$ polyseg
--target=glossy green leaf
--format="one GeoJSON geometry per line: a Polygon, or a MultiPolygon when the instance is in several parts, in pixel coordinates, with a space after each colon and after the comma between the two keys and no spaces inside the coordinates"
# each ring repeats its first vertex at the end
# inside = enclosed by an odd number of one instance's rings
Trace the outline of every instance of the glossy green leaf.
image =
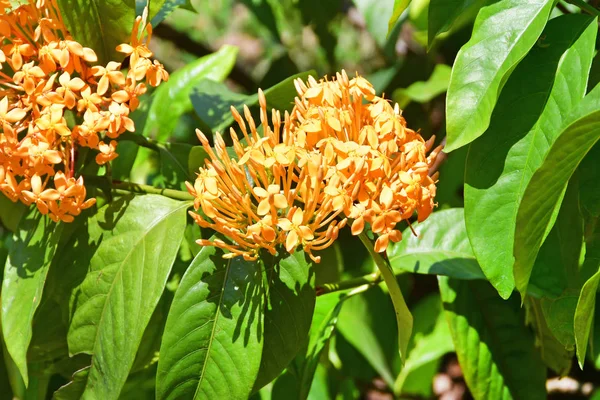
{"type": "Polygon", "coordinates": [[[131,33],[136,15],[136,0],[57,0],[61,16],[73,38],[84,46],[91,48],[95,51],[101,64],[105,64],[110,61],[117,61],[125,58],[124,54],[116,52],[116,47],[122,43],[129,43],[131,33]]]}
{"type": "Polygon", "coordinates": [[[307,342],[315,305],[315,274],[312,263],[308,257],[300,250],[282,259],[275,259],[273,266],[268,258],[262,258],[267,267],[268,292],[266,308],[264,314],[264,344],[259,373],[254,386],[255,391],[279,376],[307,342]]]}
{"type": "Polygon", "coordinates": [[[351,297],[345,301],[339,316],[337,328],[347,341],[352,344],[381,376],[390,388],[393,387],[395,374],[393,369],[394,359],[398,354],[397,330],[396,326],[393,306],[387,294],[382,291],[378,286],[360,295],[351,297]]]}
{"type": "Polygon", "coordinates": [[[550,149],[541,166],[534,174],[526,189],[518,211],[515,235],[515,243],[514,254],[515,258],[514,275],[517,289],[524,295],[528,285],[532,268],[544,238],[551,225],[554,211],[560,203],[562,193],[572,175],[581,161],[594,145],[600,137],[600,87],[596,87],[585,97],[573,111],[569,117],[570,121],[550,149]]]}
{"type": "Polygon", "coordinates": [[[419,235],[415,237],[410,229],[406,229],[403,233],[403,240],[390,246],[387,252],[390,263],[396,272],[405,271],[414,273],[444,275],[459,279],[485,279],[475,259],[466,233],[463,209],[450,209],[433,213],[426,221],[412,226],[419,235]]]}
{"type": "Polygon", "coordinates": [[[160,85],[153,95],[153,100],[150,107],[147,120],[143,132],[143,136],[153,136],[160,142],[164,142],[169,138],[179,119],[185,113],[193,110],[190,96],[195,86],[204,79],[211,79],[215,81],[223,81],[234,66],[238,50],[235,46],[223,45],[219,51],[201,58],[189,64],[170,75],[169,81],[160,85]]]}
{"type": "Polygon", "coordinates": [[[58,244],[63,224],[56,224],[47,216],[42,216],[36,209],[32,209],[20,223],[10,245],[9,255],[4,268],[4,274],[2,283],[1,312],[2,332],[7,350],[18,369],[26,386],[29,381],[27,359],[27,353],[32,336],[32,326],[34,314],[40,303],[50,265],[58,244]]]}
{"type": "Polygon", "coordinates": [[[488,127],[491,115],[503,85],[513,69],[537,41],[547,21],[554,4],[552,0],[503,0],[481,9],[476,19],[471,39],[459,51],[454,64],[446,101],[447,129],[447,142],[446,151],[451,151],[469,143],[483,134],[488,127]]]}
{"type": "Polygon", "coordinates": [[[192,262],[182,279],[172,304],[167,320],[161,346],[156,383],[156,399],[195,398],[224,398],[240,399],[249,397],[259,370],[264,341],[263,331],[264,327],[265,288],[263,278],[263,264],[258,262],[247,262],[239,257],[227,260],[222,258],[223,252],[212,247],[204,247],[192,262]]]}
{"type": "Polygon", "coordinates": [[[404,89],[403,88],[397,89],[393,92],[393,98],[399,105],[403,109],[412,101],[423,103],[429,102],[439,95],[447,91],[451,73],[451,67],[444,64],[436,64],[433,73],[427,81],[416,82],[404,89]]]}
{"type": "Polygon", "coordinates": [[[465,215],[468,234],[475,253],[483,271],[502,297],[507,298],[515,287],[512,268],[514,262],[515,228],[519,204],[534,171],[542,165],[544,157],[560,132],[567,114],[584,97],[587,79],[581,72],[589,70],[594,50],[596,31],[592,18],[582,15],[569,15],[551,20],[544,32],[546,45],[537,45],[515,70],[508,81],[499,100],[485,135],[474,142],[469,149],[465,179],[465,215]]]}
{"type": "Polygon", "coordinates": [[[494,2],[494,0],[431,0],[428,9],[428,46],[431,47],[435,39],[441,34],[450,31],[453,27],[461,25],[475,16],[481,7],[494,2]]]}
{"type": "Polygon", "coordinates": [[[540,350],[541,356],[545,364],[551,369],[561,376],[566,376],[569,372],[571,368],[574,350],[567,350],[563,344],[559,342],[549,328],[539,300],[530,296],[526,298],[526,319],[528,324],[532,326],[536,336],[536,345],[540,350]]]}
{"type": "Polygon", "coordinates": [[[453,280],[446,277],[438,277],[443,304],[458,358],[466,383],[475,399],[545,399],[547,395],[545,386],[546,378],[545,367],[537,350],[534,346],[534,338],[531,332],[525,325],[518,298],[513,296],[508,300],[501,299],[491,285],[482,281],[453,280]]]}
{"type": "MultiPolygon", "coordinates": [[[[116,399],[126,380],[135,358],[144,331],[162,294],[185,231],[187,202],[179,202],[155,194],[122,198],[101,209],[76,235],[82,237],[89,235],[88,242],[96,246],[89,262],[89,270],[85,278],[72,292],[72,316],[67,339],[71,354],[92,354],[92,363],[83,396],[89,398],[116,399]]],[[[89,253],[80,255],[89,258],[89,253]]]]}
{"type": "Polygon", "coordinates": [[[596,295],[600,279],[600,269],[584,284],[578,300],[574,319],[574,323],[577,359],[581,368],[583,369],[590,333],[595,316],[596,295]]]}
{"type": "Polygon", "coordinates": [[[388,22],[388,34],[391,32],[401,15],[406,9],[409,5],[410,4],[410,0],[395,0],[394,3],[392,14],[388,22]]]}

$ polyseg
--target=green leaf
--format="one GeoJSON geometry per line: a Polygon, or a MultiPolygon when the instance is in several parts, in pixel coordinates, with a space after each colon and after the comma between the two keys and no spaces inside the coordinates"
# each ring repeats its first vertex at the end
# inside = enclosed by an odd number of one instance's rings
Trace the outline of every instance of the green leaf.
{"type": "Polygon", "coordinates": [[[523,296],[528,286],[532,268],[544,238],[552,223],[554,211],[560,203],[562,194],[569,180],[581,161],[600,137],[600,87],[596,87],[585,97],[573,111],[569,118],[570,122],[553,144],[539,169],[535,172],[525,192],[518,211],[515,235],[515,243],[514,254],[515,258],[514,273],[516,286],[523,296]]]}
{"type": "Polygon", "coordinates": [[[377,286],[365,292],[345,300],[337,324],[337,328],[347,341],[359,351],[362,355],[380,375],[391,389],[394,384],[395,371],[393,369],[394,359],[398,354],[398,347],[397,332],[393,305],[388,296],[377,286]]]}
{"type": "Polygon", "coordinates": [[[6,197],[2,194],[0,194],[0,223],[9,230],[13,232],[17,230],[19,222],[27,210],[27,207],[23,203],[19,202],[13,202],[6,197]]]}
{"type": "Polygon", "coordinates": [[[149,19],[153,27],[155,27],[177,8],[180,7],[192,10],[191,0],[150,0],[149,15],[149,19]]]}
{"type": "Polygon", "coordinates": [[[534,171],[542,165],[543,159],[564,125],[566,116],[585,94],[587,79],[582,71],[588,71],[593,55],[597,28],[590,17],[582,15],[568,15],[551,20],[543,33],[545,45],[535,46],[530,53],[519,65],[509,79],[499,100],[485,135],[474,142],[469,149],[465,179],[465,215],[468,235],[482,270],[503,298],[509,297],[515,287],[512,268],[514,263],[515,229],[519,205],[534,171]]]}
{"type": "Polygon", "coordinates": [[[426,81],[415,82],[405,89],[401,88],[394,91],[392,96],[395,102],[403,109],[412,101],[423,103],[429,102],[439,95],[447,91],[452,68],[444,64],[436,64],[433,72],[429,79],[426,81]]]}
{"type": "Polygon", "coordinates": [[[543,298],[541,301],[542,311],[548,327],[555,338],[568,350],[573,350],[575,345],[574,322],[573,324],[577,304],[578,296],[571,291],[567,291],[566,293],[554,299],[543,298]]]}
{"type": "MultiPolygon", "coordinates": [[[[89,269],[85,278],[72,292],[73,311],[67,339],[71,354],[92,354],[92,362],[83,398],[117,399],[133,363],[145,329],[162,294],[185,231],[187,202],[180,202],[156,195],[124,197],[102,208],[76,235],[80,238],[89,236],[88,242],[96,246],[89,262],[89,269]]],[[[89,253],[80,255],[89,258],[89,253]]]]}
{"type": "Polygon", "coordinates": [[[485,279],[475,259],[466,233],[463,209],[450,209],[433,213],[427,220],[413,226],[418,235],[414,236],[409,228],[404,231],[402,241],[392,245],[388,249],[388,256],[390,263],[396,272],[405,271],[414,273],[444,275],[459,279],[485,279]]]}
{"type": "MultiPolygon", "coordinates": [[[[541,297],[553,298],[559,296],[568,289],[579,292],[581,286],[579,270],[580,257],[584,240],[583,234],[584,222],[579,209],[579,186],[576,180],[572,180],[569,184],[559,211],[555,224],[545,240],[535,261],[527,293],[541,297]]],[[[570,319],[572,332],[572,314],[570,319]]],[[[575,306],[573,304],[572,313],[575,306]]]]}
{"type": "Polygon", "coordinates": [[[401,15],[406,9],[409,5],[411,0],[395,0],[394,3],[393,11],[388,23],[388,35],[393,29],[396,23],[400,17],[401,15]]]}
{"type": "Polygon", "coordinates": [[[27,360],[27,353],[32,336],[32,324],[35,312],[40,304],[49,268],[56,250],[62,229],[63,224],[56,224],[47,216],[43,216],[33,208],[20,223],[11,243],[2,281],[1,312],[2,330],[7,350],[17,367],[26,386],[29,382],[27,360]]]}
{"type": "Polygon", "coordinates": [[[185,181],[193,181],[195,174],[191,174],[188,168],[189,160],[193,146],[183,143],[169,143],[161,144],[157,144],[160,156],[160,173],[154,181],[153,185],[161,187],[183,190],[186,190],[185,181]]]}
{"type": "Polygon", "coordinates": [[[566,376],[569,372],[571,368],[574,350],[567,350],[563,344],[559,342],[549,328],[539,300],[529,296],[525,300],[526,310],[526,316],[527,324],[532,326],[536,334],[536,345],[540,350],[541,356],[544,362],[548,367],[561,376],[566,376]]]}
{"type": "Polygon", "coordinates": [[[446,105],[447,125],[447,142],[446,151],[449,152],[469,143],[481,135],[488,127],[491,115],[502,87],[512,70],[533,46],[544,28],[554,4],[552,0],[503,0],[481,9],[476,19],[471,39],[461,49],[456,57],[449,86],[446,105]]]}
{"type": "Polygon", "coordinates": [[[443,33],[450,31],[453,27],[460,26],[475,16],[482,6],[495,2],[492,0],[430,0],[428,11],[428,47],[430,48],[437,37],[443,33]]]}
{"type": "Polygon", "coordinates": [[[204,79],[211,79],[217,81],[223,81],[233,68],[238,51],[236,47],[224,45],[219,51],[201,58],[176,71],[170,76],[169,80],[158,87],[153,96],[153,100],[149,110],[148,117],[143,132],[144,137],[155,136],[159,142],[164,142],[168,139],[175,127],[180,117],[187,112],[192,111],[193,107],[190,98],[194,86],[204,79]]]}
{"type": "Polygon", "coordinates": [[[385,46],[387,35],[388,37],[389,16],[393,15],[395,0],[355,0],[354,3],[356,7],[364,19],[368,31],[372,36],[377,44],[381,47],[385,46]]]}
{"type": "Polygon", "coordinates": [[[279,376],[307,342],[315,305],[315,273],[312,264],[303,252],[298,251],[282,259],[275,259],[273,265],[266,264],[268,281],[268,297],[264,317],[264,343],[259,374],[254,385],[254,390],[257,390],[279,376]]]}
{"type": "Polygon", "coordinates": [[[590,334],[595,315],[596,296],[598,287],[600,280],[600,269],[583,285],[577,304],[574,319],[574,324],[577,359],[582,370],[584,362],[590,334]]]}
{"type": "MultiPolygon", "coordinates": [[[[432,362],[438,360],[447,353],[452,352],[454,348],[448,324],[442,311],[441,303],[439,295],[435,294],[425,298],[417,305],[413,311],[413,315],[415,321],[413,339],[411,341],[406,362],[399,374],[394,385],[394,393],[398,394],[402,393],[406,393],[406,387],[410,382],[415,373],[432,362]]],[[[432,375],[426,384],[429,388],[434,375],[432,375]]],[[[433,374],[437,372],[437,369],[433,369],[433,374]]]]}
{"type": "MultiPolygon", "coordinates": [[[[255,112],[258,104],[258,94],[246,95],[233,92],[224,85],[207,79],[195,87],[191,95],[191,100],[197,115],[212,131],[226,134],[226,128],[233,124],[234,120],[231,114],[231,106],[235,107],[243,116],[243,105],[247,106],[255,112]]],[[[291,111],[294,105],[294,98],[298,95],[293,83],[295,79],[307,80],[309,76],[317,77],[315,70],[310,70],[289,77],[264,91],[268,110],[275,109],[282,111],[291,111]]]]}
{"type": "Polygon", "coordinates": [[[88,377],[90,368],[89,366],[75,372],[72,377],[72,380],[66,384],[60,387],[54,394],[52,400],[80,400],[84,391],[88,377]]]}
{"type": "Polygon", "coordinates": [[[245,399],[250,395],[259,370],[264,341],[263,332],[264,323],[265,291],[261,262],[246,262],[239,257],[227,260],[222,258],[223,253],[213,247],[204,247],[192,262],[180,283],[168,316],[161,346],[156,383],[156,399],[199,398],[245,399]]]}
{"type": "Polygon", "coordinates": [[[524,323],[518,298],[513,296],[507,301],[500,298],[492,287],[487,282],[454,280],[444,277],[438,277],[446,317],[449,324],[459,362],[467,384],[475,399],[543,399],[547,398],[545,386],[546,378],[545,367],[534,345],[533,335],[524,323]]]}
{"type": "Polygon", "coordinates": [[[600,164],[598,161],[600,158],[600,144],[596,143],[590,152],[586,156],[581,163],[579,167],[580,195],[581,206],[584,211],[596,218],[600,216],[600,187],[597,183],[600,179],[600,164]]]}
{"type": "Polygon", "coordinates": [[[345,300],[354,295],[346,292],[341,293],[331,293],[317,297],[309,335],[309,341],[307,349],[305,353],[298,356],[295,363],[296,378],[298,395],[298,399],[307,399],[310,392],[317,367],[322,354],[330,340],[336,328],[339,315],[345,300]]]}
{"type": "Polygon", "coordinates": [[[122,43],[129,43],[131,34],[136,16],[136,0],[57,0],[61,16],[69,32],[76,41],[87,47],[91,48],[96,52],[100,64],[105,64],[110,61],[118,61],[124,59],[124,55],[116,52],[116,47],[122,43]]]}

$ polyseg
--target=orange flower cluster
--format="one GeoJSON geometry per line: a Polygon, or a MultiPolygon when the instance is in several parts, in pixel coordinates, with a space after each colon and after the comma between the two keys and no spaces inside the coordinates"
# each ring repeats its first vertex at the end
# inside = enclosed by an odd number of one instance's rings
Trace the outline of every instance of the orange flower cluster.
{"type": "Polygon", "coordinates": [[[13,201],[19,200],[28,205],[35,203],[41,213],[50,215],[53,220],[71,222],[82,210],[94,204],[96,199],[87,199],[82,177],[74,178],[76,147],[88,147],[99,151],[95,161],[101,165],[115,158],[116,138],[126,131],[134,132],[134,123],[128,116],[139,104],[138,97],[146,91],[145,81],[154,87],[169,78],[161,63],[151,61],[152,53],[147,46],[152,31],[149,24],[140,32],[141,17],[136,20],[131,37],[131,43],[118,46],[116,50],[130,57],[128,72],[122,72],[120,63],[112,61],[105,66],[94,65],[98,60],[94,50],[82,46],[70,36],[63,22],[55,0],[31,0],[8,13],[10,2],[0,1],[0,190],[13,201]]]}
{"type": "Polygon", "coordinates": [[[331,245],[342,228],[350,221],[352,234],[359,235],[368,225],[377,236],[375,251],[384,252],[389,242],[401,241],[401,231],[395,228],[399,222],[411,218],[416,211],[419,222],[428,217],[434,205],[437,174],[428,176],[441,146],[426,156],[435,138],[425,142],[421,135],[407,127],[398,107],[393,108],[386,99],[376,96],[372,85],[360,76],[350,80],[343,70],[334,80],[308,80],[308,86],[299,79],[295,83],[298,95],[292,114],[272,110],[270,126],[264,94],[259,90],[261,135],[258,131],[248,108],[244,108],[245,121],[233,107],[232,113],[243,135],[242,141],[232,128],[231,135],[237,159],[231,158],[220,135],[216,135],[214,151],[201,131],[197,133],[210,158],[200,170],[193,186],[187,182],[188,191],[195,197],[195,210],[202,209],[202,214],[190,212],[199,226],[210,228],[226,236],[230,241],[199,239],[197,244],[215,246],[228,250],[226,257],[242,256],[248,260],[255,260],[261,247],[275,255],[278,244],[284,244],[288,253],[300,246],[318,263],[321,258],[312,254],[331,245]]]}

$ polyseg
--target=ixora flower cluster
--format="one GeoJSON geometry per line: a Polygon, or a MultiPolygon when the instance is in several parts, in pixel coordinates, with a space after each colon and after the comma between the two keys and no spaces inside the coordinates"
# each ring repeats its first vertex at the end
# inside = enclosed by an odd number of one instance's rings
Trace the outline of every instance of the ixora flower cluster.
{"type": "Polygon", "coordinates": [[[0,0],[0,191],[13,201],[19,200],[28,205],[35,203],[42,214],[48,214],[55,221],[71,222],[82,210],[94,204],[96,199],[86,199],[86,191],[82,177],[74,178],[74,165],[78,147],[86,147],[97,150],[96,163],[103,164],[115,158],[116,138],[125,131],[134,131],[134,123],[128,116],[139,104],[138,97],[146,91],[144,81],[155,87],[169,76],[159,62],[150,60],[153,54],[146,46],[152,34],[150,24],[140,31],[141,20],[139,16],[133,27],[130,44],[120,44],[116,50],[129,57],[129,68],[125,74],[120,63],[112,61],[105,66],[96,65],[98,60],[94,50],[84,47],[70,36],[64,24],[55,0],[30,0],[8,13],[9,3],[0,0]]]}
{"type": "Polygon", "coordinates": [[[317,263],[321,259],[311,253],[326,248],[338,237],[339,230],[349,223],[353,234],[358,236],[368,223],[376,235],[375,250],[382,253],[390,242],[401,241],[401,231],[395,228],[399,222],[411,218],[416,211],[420,222],[428,217],[434,208],[437,174],[429,174],[441,146],[426,155],[433,145],[434,137],[425,142],[418,132],[408,129],[397,105],[393,108],[385,98],[375,96],[373,85],[359,75],[351,81],[343,70],[334,80],[308,80],[308,86],[300,80],[295,81],[298,96],[291,115],[272,109],[270,126],[265,95],[259,90],[261,135],[248,108],[244,108],[245,121],[232,106],[232,113],[243,135],[242,141],[232,128],[231,135],[237,159],[229,157],[223,138],[217,133],[213,150],[204,134],[197,130],[200,141],[211,159],[200,170],[193,186],[187,182],[188,191],[195,197],[195,209],[203,213],[190,213],[199,226],[210,228],[224,235],[229,241],[198,239],[199,245],[214,246],[227,250],[225,257],[243,256],[247,260],[255,260],[261,247],[275,255],[278,244],[284,244],[287,252],[293,252],[299,245],[317,263]]]}

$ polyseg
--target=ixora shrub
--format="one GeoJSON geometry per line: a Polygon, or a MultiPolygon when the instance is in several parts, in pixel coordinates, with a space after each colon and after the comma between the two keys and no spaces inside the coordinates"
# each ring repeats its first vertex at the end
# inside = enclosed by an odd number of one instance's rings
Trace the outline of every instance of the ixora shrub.
{"type": "Polygon", "coordinates": [[[231,0],[220,7],[180,0],[0,0],[0,263],[3,267],[0,316],[1,328],[0,398],[24,399],[330,399],[376,396],[422,398],[443,395],[459,397],[468,389],[475,399],[543,399],[552,388],[552,376],[576,379],[578,396],[589,396],[599,382],[586,382],[578,371],[600,369],[600,327],[595,308],[600,274],[600,144],[600,95],[596,47],[599,9],[581,0],[564,4],[549,0],[449,1],[360,0],[319,4],[311,0],[273,2],[240,1],[252,23],[244,28],[261,37],[271,64],[262,77],[264,92],[237,62],[238,48],[226,45],[197,59],[182,51],[172,58],[168,40],[191,53],[205,52],[184,21],[218,20],[235,6],[231,0]],[[294,38],[311,30],[314,49],[300,49],[294,38]],[[343,41],[358,34],[373,47],[358,50],[343,41]],[[347,74],[343,68],[359,57],[361,73],[347,74]],[[452,356],[458,361],[461,379],[447,371],[452,356]],[[222,84],[228,77],[236,88],[222,84]]]}

